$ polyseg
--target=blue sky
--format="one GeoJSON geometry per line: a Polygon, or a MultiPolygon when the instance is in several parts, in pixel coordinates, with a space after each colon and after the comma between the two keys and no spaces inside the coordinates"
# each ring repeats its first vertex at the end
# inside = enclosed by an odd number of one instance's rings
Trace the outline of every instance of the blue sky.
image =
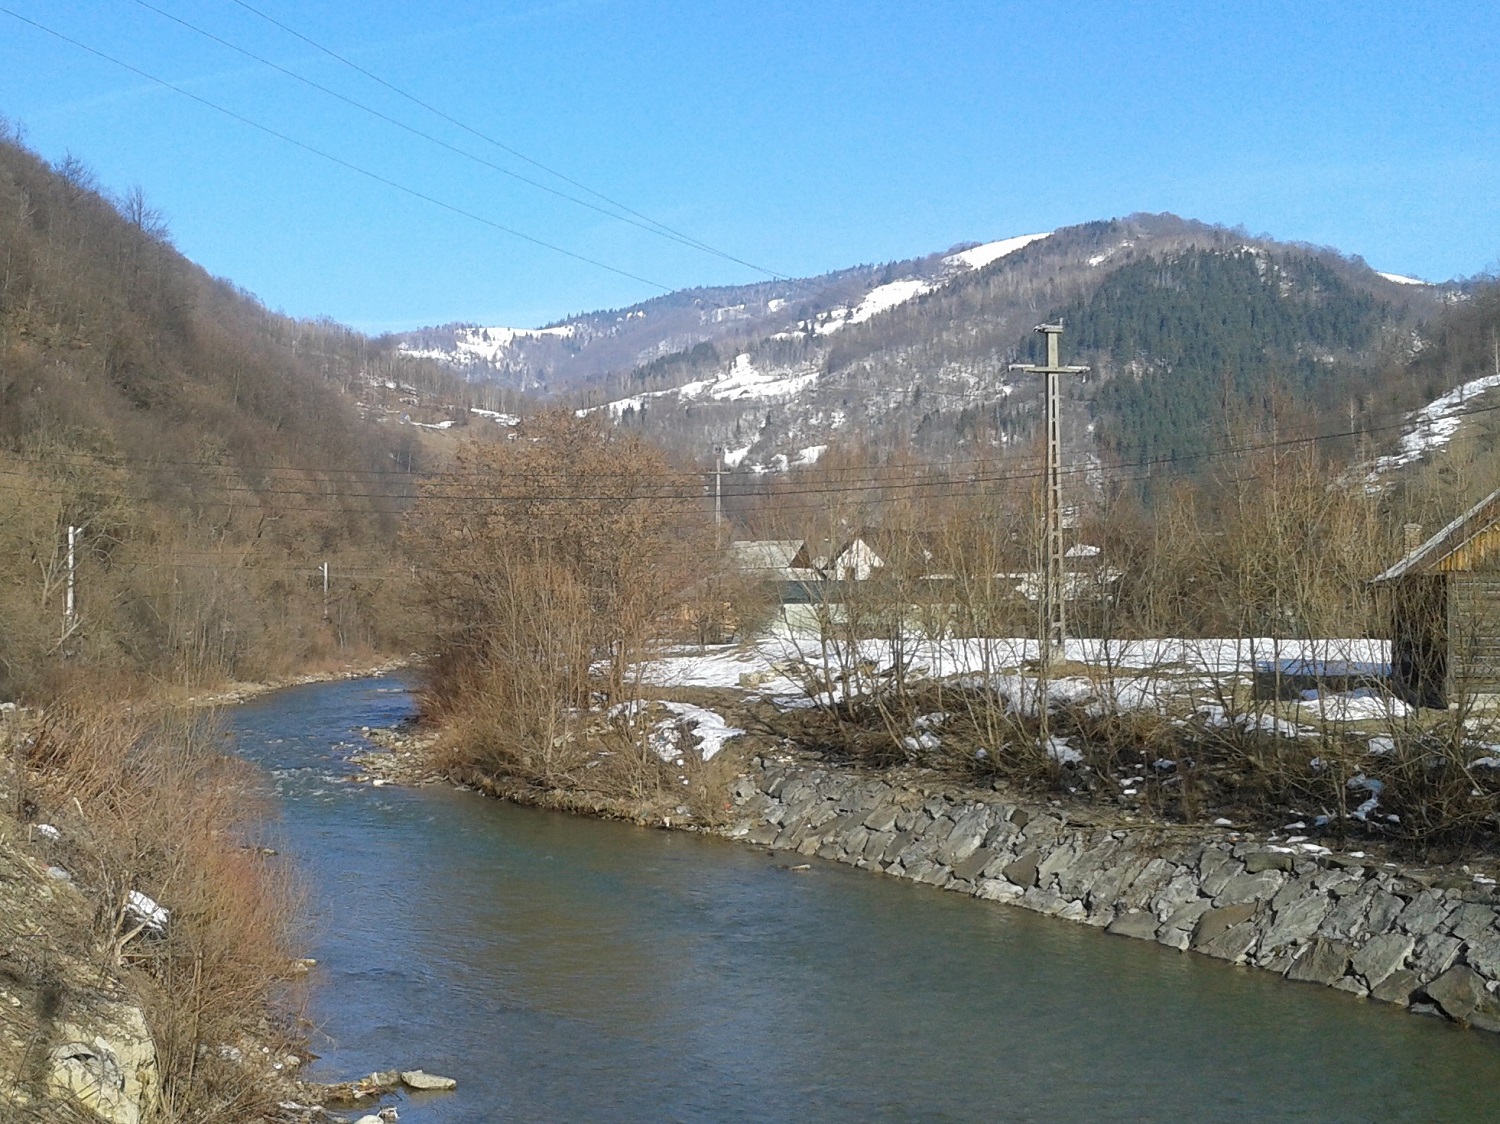
{"type": "MultiPolygon", "coordinates": [[[[1436,280],[1473,274],[1500,264],[1500,5],[1366,2],[1358,4],[885,2],[621,3],[596,0],[424,3],[245,0],[484,134],[714,248],[784,275],[804,275],[1139,211],[1166,211],[1360,255],[1377,268],[1436,280]]],[[[281,310],[379,330],[456,320],[529,327],[578,311],[629,304],[669,288],[760,280],[765,274],[659,237],[537,190],[342,104],[129,0],[0,0],[1,5],[243,116],[446,204],[636,275],[627,278],[550,251],[336,165],[0,14],[0,113],[25,127],[27,143],[49,160],[78,155],[111,190],[141,185],[187,255],[281,310]]],[[[455,146],[577,196],[573,188],[431,115],[228,0],[150,0],[150,4],[455,146]]]]}

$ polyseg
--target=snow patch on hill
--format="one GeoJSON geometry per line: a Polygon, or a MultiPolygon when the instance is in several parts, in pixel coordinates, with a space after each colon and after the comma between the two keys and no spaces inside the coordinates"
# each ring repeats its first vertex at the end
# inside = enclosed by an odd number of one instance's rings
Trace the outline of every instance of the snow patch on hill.
{"type": "Polygon", "coordinates": [[[972,269],[979,269],[1015,252],[1036,241],[1050,236],[1051,232],[1045,232],[1018,236],[980,245],[945,257],[943,261],[951,266],[960,266],[972,269]]]}
{"type": "Polygon", "coordinates": [[[1376,271],[1379,276],[1390,282],[1397,284],[1404,285],[1427,286],[1428,282],[1418,279],[1402,275],[1380,271],[1376,271]]]}
{"type": "Polygon", "coordinates": [[[1384,472],[1417,461],[1425,454],[1446,445],[1458,430],[1474,399],[1500,386],[1500,374],[1491,374],[1471,380],[1456,387],[1410,415],[1410,429],[1400,438],[1397,452],[1377,458],[1367,478],[1369,483],[1376,483],[1384,472]]]}
{"type": "Polygon", "coordinates": [[[575,326],[570,324],[540,329],[523,329],[504,327],[480,327],[461,329],[456,332],[453,348],[419,348],[403,345],[398,350],[407,355],[461,365],[496,364],[520,339],[567,338],[575,334],[575,326]]]}
{"type": "Polygon", "coordinates": [[[639,409],[648,400],[675,397],[679,403],[707,400],[718,401],[738,401],[782,398],[794,396],[817,381],[819,375],[817,370],[804,367],[779,371],[766,371],[756,367],[747,353],[737,355],[726,372],[709,379],[696,380],[675,388],[644,392],[598,406],[578,410],[579,417],[597,410],[607,410],[611,419],[618,419],[626,410],[639,409]]]}

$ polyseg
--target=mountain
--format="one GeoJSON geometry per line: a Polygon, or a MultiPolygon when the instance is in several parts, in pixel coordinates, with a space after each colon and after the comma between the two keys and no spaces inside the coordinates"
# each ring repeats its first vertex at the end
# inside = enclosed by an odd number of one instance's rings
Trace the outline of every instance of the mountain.
{"type": "Polygon", "coordinates": [[[597,409],[695,458],[722,446],[731,465],[773,467],[810,462],[834,442],[912,447],[938,457],[1031,443],[1040,424],[1037,380],[1010,372],[1010,364],[1036,360],[1032,328],[1043,321],[1063,320],[1065,361],[1091,365],[1090,374],[1067,382],[1067,443],[1081,455],[1146,464],[1198,455],[1227,412],[1261,417],[1275,402],[1346,418],[1351,395],[1358,414],[1390,402],[1369,392],[1379,373],[1419,347],[1418,326],[1462,294],[1460,288],[1380,273],[1333,250],[1281,243],[1168,215],[1135,215],[792,281],[686,290],[616,311],[580,315],[535,331],[448,325],[395,338],[403,353],[442,361],[472,380],[490,380],[597,409]]]}
{"type": "Polygon", "coordinates": [[[165,225],[139,192],[114,198],[73,158],[52,167],[12,138],[0,141],[0,374],[0,698],[37,692],[89,669],[153,674],[181,682],[277,674],[310,661],[399,645],[403,610],[388,578],[398,511],[436,436],[401,419],[440,424],[470,417],[468,390],[449,372],[327,321],[300,321],[272,313],[229,282],[210,276],[175,250],[165,225]],[[74,612],[68,612],[69,542],[74,562],[74,612]]]}

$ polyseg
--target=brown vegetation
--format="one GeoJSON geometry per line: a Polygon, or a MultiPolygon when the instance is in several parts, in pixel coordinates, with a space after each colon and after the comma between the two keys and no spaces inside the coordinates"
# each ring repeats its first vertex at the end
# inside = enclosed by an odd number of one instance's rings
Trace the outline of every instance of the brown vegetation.
{"type": "Polygon", "coordinates": [[[48,849],[93,904],[93,932],[103,975],[122,975],[144,1011],[157,1056],[161,1119],[170,1122],[240,1122],[275,1107],[282,1060],[295,1042],[292,1005],[300,906],[295,880],[258,837],[266,809],[256,771],[215,749],[216,728],[201,715],[153,714],[140,703],[124,714],[116,708],[64,701],[50,709],[32,736],[17,742],[11,790],[19,819],[50,823],[58,838],[48,849]]]}
{"type": "Polygon", "coordinates": [[[696,478],[674,471],[657,451],[597,419],[554,410],[526,419],[508,442],[465,445],[454,468],[425,485],[404,531],[424,609],[433,625],[423,710],[446,727],[449,769],[522,780],[545,788],[585,789],[647,802],[679,775],[650,745],[637,674],[658,643],[693,622],[683,609],[702,600],[701,584],[712,549],[696,478]]]}

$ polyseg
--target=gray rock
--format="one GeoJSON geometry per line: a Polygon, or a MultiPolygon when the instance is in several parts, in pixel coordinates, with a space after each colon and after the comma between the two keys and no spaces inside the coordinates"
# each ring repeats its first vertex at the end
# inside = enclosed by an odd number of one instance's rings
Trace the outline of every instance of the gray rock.
{"type": "Polygon", "coordinates": [[[1122,893],[1122,901],[1130,907],[1142,907],[1177,875],[1176,865],[1160,857],[1153,857],[1122,893]]]}
{"type": "Polygon", "coordinates": [[[937,849],[936,854],[940,860],[951,865],[955,865],[976,852],[982,844],[985,836],[984,832],[973,831],[966,834],[960,834],[959,830],[955,830],[937,849]]]}
{"type": "MultiPolygon", "coordinates": [[[[1243,962],[1251,949],[1259,940],[1259,933],[1254,923],[1249,920],[1232,926],[1206,942],[1193,944],[1192,949],[1206,955],[1236,963],[1243,962]]],[[[1240,908],[1231,905],[1229,909],[1240,908]]]]}
{"type": "Polygon", "coordinates": [[[1320,930],[1323,935],[1337,939],[1348,940],[1358,939],[1368,932],[1366,920],[1369,909],[1378,890],[1371,885],[1363,887],[1339,899],[1326,918],[1320,930]]]}
{"type": "Polygon", "coordinates": [[[1037,879],[1039,884],[1046,885],[1060,872],[1069,870],[1079,857],[1081,849],[1074,845],[1063,845],[1055,848],[1038,864],[1037,879]]]}
{"type": "Polygon", "coordinates": [[[1421,892],[1409,902],[1398,917],[1396,923],[1401,929],[1419,939],[1435,931],[1453,910],[1443,891],[1428,889],[1421,892]]]}
{"type": "Polygon", "coordinates": [[[1378,1001],[1405,1005],[1409,1003],[1412,995],[1418,988],[1420,980],[1416,973],[1407,969],[1398,969],[1389,976],[1379,985],[1372,988],[1370,996],[1378,1001]]]}
{"type": "Polygon", "coordinates": [[[1003,876],[1010,881],[1022,887],[1034,887],[1037,881],[1038,859],[1037,851],[1029,851],[1013,862],[1006,866],[1002,872],[1003,876]]]}
{"type": "Polygon", "coordinates": [[[895,824],[900,810],[890,805],[875,808],[865,819],[864,824],[871,832],[882,833],[889,831],[895,824]]]}
{"type": "Polygon", "coordinates": [[[1335,989],[1347,992],[1362,997],[1368,995],[1370,990],[1363,980],[1354,976],[1344,976],[1333,982],[1331,986],[1335,989]]]}
{"type": "Polygon", "coordinates": [[[1024,894],[1024,890],[1019,886],[1005,879],[997,878],[987,878],[980,881],[976,886],[974,896],[983,900],[1002,901],[1016,901],[1024,894]]]}
{"type": "Polygon", "coordinates": [[[1020,904],[1036,912],[1051,916],[1062,914],[1071,906],[1078,905],[1078,916],[1082,916],[1082,907],[1078,903],[1074,903],[1051,891],[1032,888],[1025,891],[1020,900],[1020,904]]]}
{"type": "Polygon", "coordinates": [[[914,881],[925,884],[938,885],[945,883],[952,873],[951,868],[929,859],[923,859],[907,869],[907,876],[914,881]]]}
{"type": "Polygon", "coordinates": [[[1106,932],[1138,939],[1155,940],[1158,922],[1155,916],[1148,912],[1132,910],[1117,916],[1106,928],[1106,932]]]}
{"type": "Polygon", "coordinates": [[[994,857],[993,853],[986,849],[977,849],[966,857],[954,864],[953,868],[955,876],[971,882],[976,881],[994,857]]]}
{"type": "Polygon", "coordinates": [[[1475,1016],[1481,1016],[1486,1023],[1500,1016],[1500,1007],[1486,989],[1482,978],[1465,964],[1452,967],[1426,985],[1424,989],[1426,996],[1439,1005],[1445,1015],[1456,1021],[1467,1023],[1475,1021],[1475,1016]]]}
{"type": "Polygon", "coordinates": [[[1467,963],[1477,971],[1491,979],[1500,979],[1500,932],[1493,931],[1470,938],[1465,942],[1464,957],[1467,963]]]}
{"type": "Polygon", "coordinates": [[[1258,851],[1247,854],[1244,861],[1246,873],[1254,875],[1265,871],[1276,871],[1291,872],[1294,864],[1294,857],[1290,852],[1258,851]]]}
{"type": "Polygon", "coordinates": [[[1255,874],[1246,873],[1233,876],[1227,879],[1223,888],[1213,896],[1216,905],[1223,906],[1247,902],[1257,902],[1271,899],[1281,887],[1286,878],[1282,872],[1270,870],[1255,874]]]}
{"type": "Polygon", "coordinates": [[[1458,939],[1438,933],[1431,933],[1424,937],[1418,938],[1412,959],[1412,966],[1421,978],[1425,980],[1433,979],[1448,970],[1454,963],[1462,943],[1458,939]]]}
{"type": "Polygon", "coordinates": [[[871,833],[862,852],[862,858],[867,862],[874,863],[881,860],[896,837],[893,833],[889,832],[871,833]]]}
{"type": "Polygon", "coordinates": [[[1400,897],[1381,887],[1376,889],[1371,900],[1365,922],[1366,930],[1377,935],[1394,931],[1396,920],[1407,903],[1400,897]]]}
{"type": "Polygon", "coordinates": [[[1223,907],[1211,908],[1203,913],[1194,928],[1191,945],[1195,950],[1215,939],[1232,927],[1247,922],[1254,916],[1258,906],[1254,903],[1239,903],[1223,907]]]}
{"type": "Polygon", "coordinates": [[[1196,872],[1190,869],[1182,869],[1151,899],[1150,907],[1159,919],[1164,920],[1184,904],[1199,900],[1198,879],[1196,872]]]}
{"type": "MultiPolygon", "coordinates": [[[[1307,939],[1317,932],[1332,903],[1320,893],[1313,891],[1304,896],[1293,899],[1275,912],[1273,922],[1266,928],[1262,945],[1262,949],[1275,949],[1307,939]]],[[[1283,894],[1277,894],[1274,900],[1282,900],[1283,894]]]]}
{"type": "Polygon", "coordinates": [[[1486,935],[1493,935],[1497,930],[1497,918],[1495,909],[1491,905],[1474,903],[1460,905],[1449,919],[1450,930],[1453,936],[1466,941],[1486,935]]]}
{"type": "Polygon", "coordinates": [[[1381,933],[1373,936],[1352,958],[1352,969],[1365,979],[1370,988],[1375,988],[1404,965],[1415,944],[1414,939],[1408,935],[1399,933],[1381,933]]]}
{"type": "Polygon", "coordinates": [[[1286,973],[1286,979],[1330,985],[1347,973],[1353,952],[1348,945],[1340,941],[1320,937],[1312,941],[1293,963],[1286,973]]]}
{"type": "Polygon", "coordinates": [[[415,1090],[448,1090],[456,1088],[457,1083],[455,1079],[427,1073],[419,1069],[400,1072],[400,1079],[408,1087],[415,1090]]]}
{"type": "Polygon", "coordinates": [[[1164,927],[1169,930],[1178,930],[1188,933],[1193,931],[1204,914],[1213,908],[1211,900],[1201,897],[1195,901],[1183,903],[1164,920],[1164,927]]]}

